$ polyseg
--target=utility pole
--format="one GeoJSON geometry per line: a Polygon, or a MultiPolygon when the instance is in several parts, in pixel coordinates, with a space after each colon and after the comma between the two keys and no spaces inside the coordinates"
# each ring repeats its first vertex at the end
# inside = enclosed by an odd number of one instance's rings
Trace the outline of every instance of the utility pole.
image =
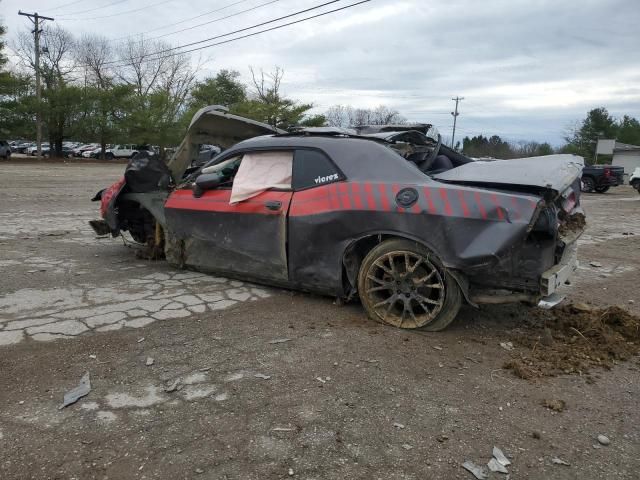
{"type": "Polygon", "coordinates": [[[453,128],[451,144],[451,148],[454,149],[455,145],[455,134],[456,128],[457,118],[459,115],[458,108],[459,102],[463,100],[465,98],[456,96],[457,97],[451,99],[456,102],[455,105],[455,111],[451,113],[454,119],[453,122],[453,128]]]}
{"type": "Polygon", "coordinates": [[[41,21],[46,20],[54,21],[53,18],[38,15],[38,13],[26,13],[19,10],[19,15],[28,17],[30,21],[34,24],[34,29],[32,33],[34,34],[35,62],[36,90],[37,103],[36,122],[36,136],[37,154],[39,158],[42,153],[42,129],[41,106],[41,90],[40,67],[40,35],[42,31],[40,27],[41,21]]]}

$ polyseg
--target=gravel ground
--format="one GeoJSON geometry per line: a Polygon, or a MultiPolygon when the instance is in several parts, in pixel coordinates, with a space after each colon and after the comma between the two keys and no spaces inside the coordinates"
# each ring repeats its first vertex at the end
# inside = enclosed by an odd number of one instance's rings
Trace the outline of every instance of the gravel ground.
{"type": "MultiPolygon", "coordinates": [[[[163,262],[140,261],[121,239],[96,239],[85,221],[97,217],[97,207],[88,198],[123,174],[122,164],[70,162],[56,164],[15,160],[0,164],[0,479],[99,479],[148,478],[259,479],[270,478],[339,479],[352,478],[375,479],[474,478],[460,466],[467,460],[486,465],[496,445],[511,458],[510,478],[599,479],[636,479],[640,470],[639,359],[585,375],[568,375],[526,382],[501,368],[512,354],[499,346],[534,312],[523,306],[466,307],[448,331],[434,334],[401,331],[368,321],[358,303],[338,307],[331,299],[270,288],[170,268],[163,262]],[[64,393],[77,384],[85,371],[91,374],[92,392],[76,404],[58,411],[64,393]],[[611,439],[607,447],[597,443],[599,433],[611,439]],[[166,388],[177,380],[180,388],[168,393],[166,388]],[[570,465],[553,463],[557,457],[570,465]]],[[[606,194],[583,196],[589,226],[581,242],[579,273],[567,293],[569,299],[599,306],[617,305],[640,315],[638,288],[640,257],[640,195],[629,187],[617,187],[606,194]]]]}

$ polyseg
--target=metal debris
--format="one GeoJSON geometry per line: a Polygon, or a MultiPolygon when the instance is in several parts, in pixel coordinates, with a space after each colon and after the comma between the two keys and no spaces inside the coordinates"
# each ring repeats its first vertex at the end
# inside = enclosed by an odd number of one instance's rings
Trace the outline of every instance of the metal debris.
{"type": "Polygon", "coordinates": [[[294,431],[297,429],[293,428],[280,427],[276,427],[272,429],[272,431],[277,432],[285,432],[294,431]]]}
{"type": "Polygon", "coordinates": [[[147,357],[146,360],[145,364],[146,366],[150,366],[154,364],[154,359],[151,357],[147,357]]]}
{"type": "Polygon", "coordinates": [[[557,457],[555,457],[551,460],[553,464],[559,465],[570,466],[570,463],[567,462],[557,457]]]}
{"type": "Polygon", "coordinates": [[[279,339],[275,339],[268,342],[270,344],[278,344],[285,343],[291,341],[291,339],[289,338],[281,338],[279,339]]]}
{"type": "Polygon", "coordinates": [[[444,349],[440,346],[432,346],[432,348],[439,351],[443,350],[444,349]]]}
{"type": "Polygon", "coordinates": [[[601,434],[599,435],[598,435],[597,439],[600,444],[606,446],[610,444],[610,439],[606,436],[601,434]]]}
{"type": "Polygon", "coordinates": [[[508,351],[514,350],[513,349],[514,347],[512,342],[500,342],[500,344],[499,345],[504,349],[508,351]]]}
{"type": "Polygon", "coordinates": [[[493,452],[492,453],[496,460],[503,466],[507,466],[511,464],[510,460],[509,460],[499,448],[494,446],[493,448],[493,452]]]}
{"type": "Polygon", "coordinates": [[[404,444],[403,443],[402,448],[406,450],[410,450],[413,449],[413,446],[408,444],[404,444]]]}
{"type": "Polygon", "coordinates": [[[404,429],[405,427],[406,426],[400,423],[395,423],[392,425],[396,428],[400,429],[404,429]]]}
{"type": "Polygon", "coordinates": [[[317,380],[322,383],[325,384],[326,382],[326,380],[321,377],[316,377],[316,381],[317,380]]]}
{"type": "Polygon", "coordinates": [[[599,268],[603,266],[602,263],[595,261],[590,262],[590,264],[593,267],[599,268]]]}
{"type": "Polygon", "coordinates": [[[80,380],[80,383],[74,388],[65,393],[63,401],[58,410],[60,410],[76,402],[81,398],[89,394],[91,390],[90,375],[87,371],[80,380]]]}
{"type": "Polygon", "coordinates": [[[140,343],[144,341],[145,339],[145,337],[142,337],[138,339],[137,342],[138,343],[140,343]]]}
{"type": "Polygon", "coordinates": [[[479,480],[484,480],[488,478],[488,474],[487,470],[483,467],[477,465],[470,461],[465,461],[462,465],[462,467],[471,473],[479,480]]]}
{"type": "Polygon", "coordinates": [[[508,472],[507,468],[501,464],[494,458],[492,457],[490,461],[488,462],[487,467],[493,472],[497,472],[507,474],[508,472]]]}
{"type": "Polygon", "coordinates": [[[254,377],[266,380],[270,379],[271,377],[272,376],[263,374],[259,373],[256,373],[258,374],[254,374],[254,377]]]}

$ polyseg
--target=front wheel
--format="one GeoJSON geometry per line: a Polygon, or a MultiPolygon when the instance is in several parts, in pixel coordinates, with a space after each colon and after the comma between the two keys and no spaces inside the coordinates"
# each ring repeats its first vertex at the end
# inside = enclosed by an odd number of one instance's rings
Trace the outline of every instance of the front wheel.
{"type": "Polygon", "coordinates": [[[443,330],[454,320],[461,306],[462,300],[461,291],[454,278],[447,272],[434,254],[424,247],[414,242],[400,239],[396,239],[383,242],[371,250],[362,262],[358,278],[358,290],[362,304],[371,319],[400,328],[412,329],[421,328],[430,331],[443,330]]]}

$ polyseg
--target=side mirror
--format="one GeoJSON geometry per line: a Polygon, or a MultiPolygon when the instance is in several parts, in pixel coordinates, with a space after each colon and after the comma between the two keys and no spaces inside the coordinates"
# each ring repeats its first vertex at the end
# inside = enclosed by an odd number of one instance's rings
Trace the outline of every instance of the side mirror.
{"type": "Polygon", "coordinates": [[[221,184],[222,177],[221,177],[220,173],[216,172],[215,173],[201,174],[196,178],[195,182],[195,186],[193,190],[194,196],[199,197],[207,190],[213,189],[217,187],[221,184]]]}

